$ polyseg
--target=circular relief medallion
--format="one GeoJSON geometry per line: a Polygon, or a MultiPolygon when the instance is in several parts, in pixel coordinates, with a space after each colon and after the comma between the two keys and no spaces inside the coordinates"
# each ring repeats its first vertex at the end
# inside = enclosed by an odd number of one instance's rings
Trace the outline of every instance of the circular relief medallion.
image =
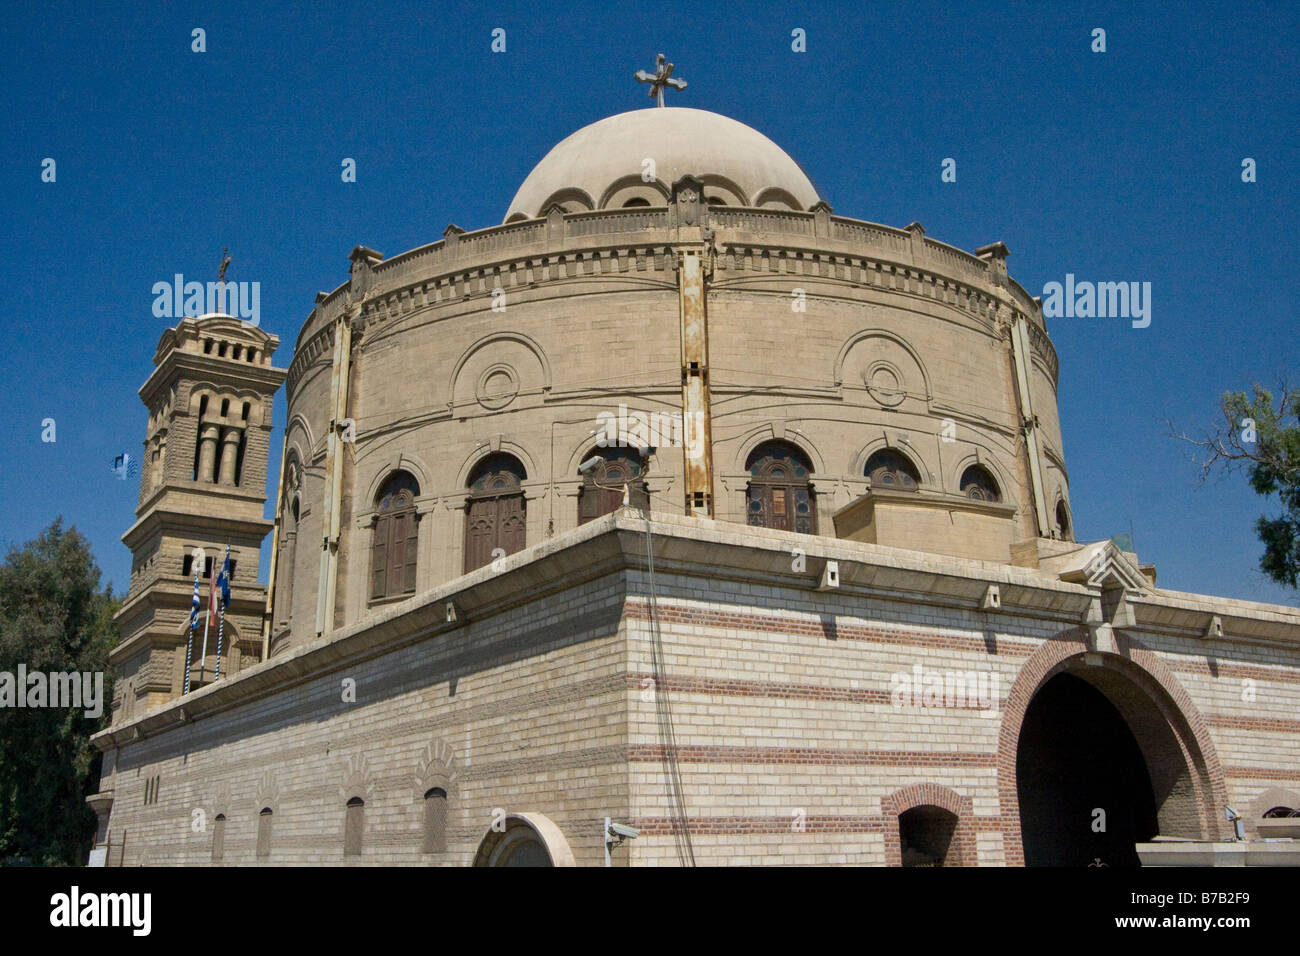
{"type": "Polygon", "coordinates": [[[891,364],[879,362],[874,364],[865,371],[863,377],[868,391],[879,404],[888,407],[900,405],[905,396],[905,390],[899,373],[891,364]]]}
{"type": "Polygon", "coordinates": [[[519,379],[514,369],[507,365],[497,364],[486,369],[480,377],[476,389],[476,398],[483,407],[493,410],[504,408],[512,402],[519,392],[519,379]]]}

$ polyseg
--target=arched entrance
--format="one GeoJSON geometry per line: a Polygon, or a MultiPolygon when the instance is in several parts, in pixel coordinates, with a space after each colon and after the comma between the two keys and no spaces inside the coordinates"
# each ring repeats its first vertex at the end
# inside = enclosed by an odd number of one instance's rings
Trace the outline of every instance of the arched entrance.
{"type": "Polygon", "coordinates": [[[472,865],[478,867],[530,867],[575,866],[576,862],[567,841],[557,826],[544,815],[530,812],[509,815],[494,822],[482,839],[472,865]]]}
{"type": "Polygon", "coordinates": [[[1154,789],[1142,751],[1119,710],[1088,681],[1065,671],[1051,678],[1037,691],[1026,713],[1017,750],[1017,786],[1026,866],[1084,866],[1099,860],[1110,866],[1138,866],[1136,843],[1150,841],[1158,832],[1154,789]]]}
{"type": "Polygon", "coordinates": [[[1117,633],[1114,654],[1089,650],[1081,630],[1042,645],[1026,662],[1007,699],[999,747],[999,797],[1009,826],[1007,860],[1031,866],[1088,866],[1099,862],[1111,867],[1139,865],[1135,845],[1158,836],[1197,840],[1221,839],[1217,818],[1224,803],[1222,773],[1203,721],[1186,693],[1155,654],[1117,633]]]}

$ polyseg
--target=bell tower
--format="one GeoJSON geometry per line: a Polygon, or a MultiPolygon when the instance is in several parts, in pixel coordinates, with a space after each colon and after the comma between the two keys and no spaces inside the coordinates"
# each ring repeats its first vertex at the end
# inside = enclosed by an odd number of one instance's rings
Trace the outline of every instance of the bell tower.
{"type": "Polygon", "coordinates": [[[196,318],[186,317],[162,335],[153,360],[155,368],[138,393],[149,411],[135,522],[122,538],[133,556],[129,590],[115,619],[121,640],[109,657],[117,672],[113,723],[118,723],[183,694],[193,586],[198,573],[201,608],[190,656],[190,692],[211,682],[218,671],[223,678],[262,658],[261,631],[267,590],[258,584],[260,547],[273,522],[263,518],[274,395],[287,373],[271,364],[279,338],[229,315],[213,314],[196,318]],[[203,629],[213,575],[219,574],[228,544],[233,568],[219,660],[215,624],[208,633],[207,658],[200,661],[203,629]],[[206,552],[201,567],[194,564],[196,547],[206,552]]]}

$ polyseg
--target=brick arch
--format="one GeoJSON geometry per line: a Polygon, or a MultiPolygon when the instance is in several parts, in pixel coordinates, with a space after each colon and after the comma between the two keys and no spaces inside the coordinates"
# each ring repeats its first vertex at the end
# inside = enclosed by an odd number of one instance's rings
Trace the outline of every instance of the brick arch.
{"type": "Polygon", "coordinates": [[[1196,816],[1194,823],[1201,839],[1227,839],[1217,815],[1227,799],[1222,768],[1204,718],[1169,668],[1150,650],[1130,636],[1115,632],[1117,654],[1091,650],[1085,628],[1073,628],[1042,644],[1024,663],[1004,702],[996,762],[998,793],[1006,843],[1007,865],[1025,865],[1017,786],[1016,765],[1020,731],[1028,706],[1040,688],[1059,673],[1069,671],[1095,685],[1123,714],[1146,757],[1150,739],[1144,741],[1142,728],[1133,726],[1124,706],[1093,680],[1099,671],[1124,678],[1153,703],[1175,739],[1179,753],[1189,773],[1196,816]],[[1098,667],[1078,668],[1086,652],[1101,661],[1098,667]]]}
{"type": "Polygon", "coordinates": [[[944,866],[978,866],[973,820],[973,805],[970,797],[961,795],[946,786],[926,782],[901,788],[882,800],[882,813],[885,818],[885,853],[887,866],[902,867],[901,838],[899,818],[907,810],[926,805],[936,806],[955,815],[958,821],[944,866]]]}

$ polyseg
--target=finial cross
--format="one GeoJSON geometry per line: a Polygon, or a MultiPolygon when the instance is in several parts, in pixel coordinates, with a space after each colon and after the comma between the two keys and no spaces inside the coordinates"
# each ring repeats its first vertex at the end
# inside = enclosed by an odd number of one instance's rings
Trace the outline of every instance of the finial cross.
{"type": "Polygon", "coordinates": [[[656,72],[652,74],[644,70],[638,70],[635,75],[635,79],[639,82],[651,83],[649,94],[651,98],[656,98],[658,107],[664,107],[664,87],[669,86],[678,90],[684,90],[687,85],[686,81],[672,77],[674,65],[666,61],[665,54],[659,53],[656,59],[656,72]]]}

